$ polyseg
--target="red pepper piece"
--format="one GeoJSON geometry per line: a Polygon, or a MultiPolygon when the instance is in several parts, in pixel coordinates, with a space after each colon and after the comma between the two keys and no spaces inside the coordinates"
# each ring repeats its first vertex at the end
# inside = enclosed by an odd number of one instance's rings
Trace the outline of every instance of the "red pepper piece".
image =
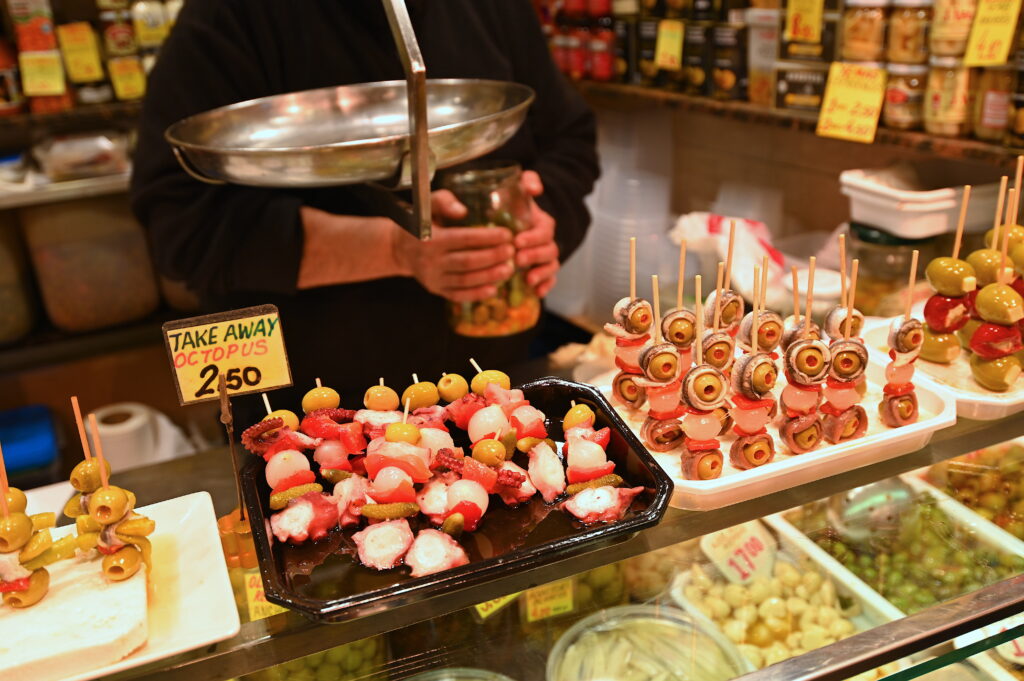
{"type": "Polygon", "coordinates": [[[511,417],[510,424],[517,434],[517,439],[532,437],[543,439],[547,437],[547,432],[545,426],[543,416],[530,419],[525,423],[520,421],[514,413],[511,417]]]}
{"type": "Polygon", "coordinates": [[[951,333],[957,331],[965,325],[970,318],[970,312],[964,296],[958,297],[952,297],[934,294],[927,301],[924,308],[924,319],[928,327],[932,330],[939,333],[951,333]]]}
{"type": "Polygon", "coordinates": [[[574,484],[582,482],[586,482],[611,474],[614,470],[615,466],[615,462],[609,461],[603,465],[594,467],[567,467],[567,479],[569,484],[574,484]]]}
{"type": "Polygon", "coordinates": [[[23,591],[27,590],[30,585],[30,576],[16,580],[10,581],[0,581],[0,593],[7,593],[23,591]]]}
{"type": "Polygon", "coordinates": [[[470,457],[464,457],[462,467],[462,471],[461,475],[463,479],[477,481],[490,494],[496,493],[498,476],[497,470],[486,465],[470,457]]]}
{"type": "Polygon", "coordinates": [[[403,481],[400,485],[392,489],[385,492],[377,490],[372,484],[368,493],[376,502],[381,504],[400,503],[416,503],[416,492],[411,482],[403,481]]]}
{"type": "Polygon", "coordinates": [[[468,501],[461,501],[455,505],[449,513],[445,516],[446,518],[456,513],[462,514],[464,521],[463,531],[474,532],[478,527],[483,515],[478,505],[468,501]]]}
{"type": "Polygon", "coordinates": [[[1015,326],[1006,326],[989,322],[985,322],[980,325],[971,338],[969,346],[972,351],[983,359],[996,359],[1013,354],[1024,348],[1020,329],[1015,326]]]}
{"type": "Polygon", "coordinates": [[[376,477],[377,473],[383,468],[391,466],[401,469],[405,472],[417,483],[422,483],[428,481],[432,475],[426,463],[418,456],[414,454],[393,455],[371,454],[365,457],[364,463],[367,474],[371,479],[376,477]]]}
{"type": "Polygon", "coordinates": [[[305,470],[294,474],[285,478],[279,482],[278,486],[273,489],[274,494],[280,493],[297,486],[315,482],[316,477],[312,470],[305,470]]]}

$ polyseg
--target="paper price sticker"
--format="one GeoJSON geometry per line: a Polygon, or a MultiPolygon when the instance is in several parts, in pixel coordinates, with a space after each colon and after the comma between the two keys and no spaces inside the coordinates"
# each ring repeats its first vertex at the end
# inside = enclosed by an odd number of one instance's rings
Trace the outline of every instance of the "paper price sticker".
{"type": "Polygon", "coordinates": [[[573,580],[569,578],[525,591],[526,618],[528,623],[531,623],[573,612],[574,608],[573,580]]]}
{"type": "Polygon", "coordinates": [[[140,59],[135,56],[111,58],[108,66],[116,97],[120,100],[125,101],[139,99],[144,96],[146,88],[146,77],[140,59]]]}
{"type": "Polygon", "coordinates": [[[977,7],[964,58],[965,66],[989,66],[1006,64],[1013,43],[1014,33],[1021,7],[1021,0],[978,0],[977,7]]]}
{"type": "Polygon", "coordinates": [[[87,22],[77,22],[58,26],[56,30],[68,77],[74,83],[88,83],[103,80],[104,72],[101,63],[97,38],[92,26],[87,22]]]}
{"type": "Polygon", "coordinates": [[[824,7],[824,0],[788,0],[785,19],[784,38],[785,42],[821,43],[824,7]]]}
{"type": "Polygon", "coordinates": [[[833,62],[830,69],[816,131],[819,136],[871,144],[874,140],[884,99],[887,77],[884,68],[847,63],[833,62]]]}
{"type": "Polygon", "coordinates": [[[37,52],[20,52],[19,57],[23,89],[26,96],[57,96],[65,94],[66,88],[64,69],[59,52],[54,50],[37,52]]]}
{"type": "Polygon", "coordinates": [[[180,404],[184,405],[219,399],[217,391],[219,376],[225,374],[228,393],[234,395],[262,392],[292,385],[292,380],[278,310],[273,304],[169,322],[162,326],[165,344],[173,370],[180,404]]]}
{"type": "Polygon", "coordinates": [[[704,536],[700,542],[701,550],[730,582],[738,584],[747,584],[758,576],[771,577],[773,571],[778,549],[776,541],[760,521],[755,520],[750,522],[704,536]]]}
{"type": "Polygon", "coordinates": [[[679,71],[682,67],[682,58],[684,38],[684,26],[683,21],[666,19],[659,22],[655,48],[655,66],[661,69],[671,71],[679,71]]]}
{"type": "Polygon", "coordinates": [[[481,621],[484,621],[504,608],[514,601],[519,596],[521,592],[518,592],[494,599],[475,605],[474,608],[481,621]]]}
{"type": "MultiPolygon", "coordinates": [[[[1008,618],[956,638],[953,643],[955,648],[962,648],[997,635],[1010,629],[1024,625],[1024,615],[1015,615],[1008,618]]],[[[1024,665],[1024,636],[999,645],[995,647],[996,654],[1007,661],[1019,665],[1024,665]]]]}
{"type": "Polygon", "coordinates": [[[245,590],[247,609],[250,621],[258,621],[287,611],[287,609],[267,601],[261,576],[258,569],[245,571],[245,590]]]}

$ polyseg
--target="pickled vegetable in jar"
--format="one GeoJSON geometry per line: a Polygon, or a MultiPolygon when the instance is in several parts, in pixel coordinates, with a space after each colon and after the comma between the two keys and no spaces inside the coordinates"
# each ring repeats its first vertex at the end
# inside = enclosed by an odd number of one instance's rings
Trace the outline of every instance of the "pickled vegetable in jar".
{"type": "Polygon", "coordinates": [[[889,21],[888,48],[888,58],[889,62],[912,64],[926,64],[929,56],[928,41],[928,33],[932,18],[932,0],[895,0],[889,21]]]}
{"type": "Polygon", "coordinates": [[[883,109],[883,122],[887,127],[903,130],[921,129],[924,119],[925,85],[928,73],[928,66],[923,64],[889,63],[888,68],[889,76],[883,109]]]}
{"type": "Polygon", "coordinates": [[[884,0],[848,0],[843,17],[842,34],[842,59],[854,61],[878,61],[885,58],[885,35],[887,19],[887,11],[884,0]]]}
{"type": "Polygon", "coordinates": [[[964,136],[971,130],[970,122],[973,70],[963,65],[962,60],[951,57],[932,56],[930,60],[930,69],[926,88],[925,113],[924,118],[926,131],[935,135],[950,137],[964,136]]]}
{"type": "MultiPolygon", "coordinates": [[[[451,191],[467,209],[467,216],[456,224],[463,226],[506,228],[517,234],[531,227],[532,198],[521,189],[521,167],[515,163],[500,161],[482,161],[448,172],[441,177],[440,185],[451,191]]],[[[458,335],[476,337],[493,337],[511,335],[525,331],[535,326],[540,317],[541,301],[526,282],[526,269],[517,269],[509,279],[498,284],[498,293],[494,297],[471,302],[449,303],[449,322],[458,335]]]]}
{"type": "Polygon", "coordinates": [[[1006,66],[983,68],[977,80],[977,89],[975,94],[973,115],[975,136],[980,139],[995,142],[1002,141],[1008,126],[1010,114],[1010,98],[1014,83],[1012,67],[1006,66]]]}
{"type": "Polygon", "coordinates": [[[966,50],[967,43],[977,5],[977,0],[935,0],[930,39],[930,50],[933,55],[957,57],[963,55],[966,50]]]}

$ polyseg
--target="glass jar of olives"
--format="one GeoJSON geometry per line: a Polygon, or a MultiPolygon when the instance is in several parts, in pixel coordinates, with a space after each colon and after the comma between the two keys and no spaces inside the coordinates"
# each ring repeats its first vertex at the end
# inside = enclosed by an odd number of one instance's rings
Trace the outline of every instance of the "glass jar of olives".
{"type": "Polygon", "coordinates": [[[926,132],[935,135],[949,137],[963,137],[971,130],[971,119],[974,70],[965,66],[960,58],[933,56],[930,60],[930,70],[926,90],[924,121],[926,132]]]}
{"type": "MultiPolygon", "coordinates": [[[[522,171],[517,163],[501,161],[481,161],[441,175],[440,185],[451,191],[467,207],[466,217],[454,224],[462,226],[506,228],[516,234],[530,228],[533,199],[522,190],[520,182],[522,171]]],[[[526,281],[526,271],[517,269],[508,280],[498,284],[498,293],[494,297],[472,302],[449,303],[449,322],[458,335],[477,337],[493,337],[511,335],[525,331],[535,326],[540,317],[541,305],[539,298],[526,281]]]]}

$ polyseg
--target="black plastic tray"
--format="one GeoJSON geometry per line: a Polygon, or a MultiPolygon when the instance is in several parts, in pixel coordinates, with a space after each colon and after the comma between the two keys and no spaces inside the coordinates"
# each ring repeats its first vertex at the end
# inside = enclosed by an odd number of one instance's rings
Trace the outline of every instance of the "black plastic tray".
{"type": "MultiPolygon", "coordinates": [[[[612,434],[607,453],[628,486],[645,486],[645,491],[638,495],[622,520],[611,524],[582,525],[555,504],[545,504],[539,495],[517,508],[508,508],[494,497],[480,529],[460,539],[470,558],[470,564],[424,577],[411,578],[407,566],[380,572],[359,565],[351,537],[356,529],[334,530],[321,540],[294,547],[268,538],[269,494],[263,475],[265,463],[260,457],[250,457],[241,474],[244,496],[251,523],[267,600],[298,611],[315,620],[327,622],[347,621],[387,608],[401,606],[457,590],[474,587],[513,572],[549,564],[592,549],[595,544],[622,541],[638,531],[657,524],[667,509],[674,484],[596,388],[549,376],[522,386],[526,398],[549,417],[548,432],[556,441],[562,441],[561,420],[572,400],[592,406],[597,418],[596,428],[610,426],[612,434]]],[[[430,524],[422,518],[410,523],[415,531],[430,524]]],[[[525,456],[517,454],[516,461],[525,466],[525,456]]]]}

